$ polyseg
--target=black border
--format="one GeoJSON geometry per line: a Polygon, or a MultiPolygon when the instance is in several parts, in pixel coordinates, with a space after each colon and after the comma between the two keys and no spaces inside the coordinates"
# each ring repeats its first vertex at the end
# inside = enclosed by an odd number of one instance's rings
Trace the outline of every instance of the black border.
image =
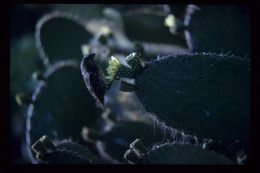
{"type": "Polygon", "coordinates": [[[7,130],[2,130],[2,136],[7,135],[7,139],[2,139],[0,143],[6,145],[1,148],[2,150],[1,154],[2,164],[8,168],[19,172],[30,169],[33,171],[42,171],[46,172],[46,170],[51,171],[75,171],[79,169],[83,171],[99,171],[103,170],[105,171],[116,170],[120,171],[125,170],[133,172],[138,170],[143,171],[145,170],[150,171],[160,171],[168,170],[172,172],[181,171],[213,171],[219,172],[220,171],[249,171],[254,167],[258,158],[257,151],[258,145],[256,143],[258,134],[256,129],[257,117],[258,117],[257,110],[258,97],[257,96],[257,89],[260,86],[257,82],[258,77],[256,72],[259,67],[257,63],[258,59],[257,55],[254,49],[256,45],[254,43],[258,42],[256,35],[260,30],[256,29],[259,19],[256,15],[259,9],[255,9],[258,5],[245,0],[241,0],[203,1],[193,1],[181,0],[173,1],[165,0],[155,1],[148,0],[150,1],[124,1],[114,0],[110,1],[98,0],[90,0],[86,1],[80,0],[75,1],[69,0],[58,1],[42,0],[37,0],[19,1],[15,1],[9,2],[8,7],[1,8],[3,23],[1,29],[5,39],[1,41],[3,50],[5,50],[5,53],[1,59],[7,62],[1,63],[2,76],[1,81],[2,90],[6,98],[2,99],[1,107],[6,109],[6,111],[1,113],[1,118],[5,118],[2,121],[7,130]],[[156,166],[154,165],[135,165],[137,166],[129,165],[23,165],[11,163],[9,152],[10,152],[9,146],[9,137],[10,133],[9,127],[10,121],[9,117],[10,89],[10,73],[8,76],[6,71],[10,72],[10,60],[6,57],[10,57],[10,17],[11,5],[18,3],[34,4],[51,3],[64,3],[66,4],[83,3],[126,4],[124,3],[160,4],[167,3],[174,4],[172,3],[183,4],[191,3],[200,4],[205,4],[242,5],[247,5],[251,10],[251,53],[252,51],[251,66],[251,124],[250,159],[248,165],[238,166],[195,166],[187,165],[189,166],[161,165],[156,166]],[[9,27],[2,27],[4,26],[9,26],[9,27]]]}

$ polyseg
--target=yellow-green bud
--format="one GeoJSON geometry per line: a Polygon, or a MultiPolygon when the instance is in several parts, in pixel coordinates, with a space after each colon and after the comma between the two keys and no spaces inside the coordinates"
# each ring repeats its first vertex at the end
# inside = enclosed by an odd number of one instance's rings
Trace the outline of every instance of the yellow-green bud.
{"type": "Polygon", "coordinates": [[[110,82],[114,80],[118,71],[120,64],[120,63],[115,57],[111,56],[111,60],[109,60],[109,65],[107,69],[106,68],[108,75],[107,77],[106,75],[106,80],[107,78],[110,82]]]}

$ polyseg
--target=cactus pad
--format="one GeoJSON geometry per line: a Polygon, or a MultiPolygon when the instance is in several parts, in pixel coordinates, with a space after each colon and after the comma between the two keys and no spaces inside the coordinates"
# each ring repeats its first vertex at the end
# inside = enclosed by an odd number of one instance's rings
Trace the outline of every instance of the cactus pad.
{"type": "Polygon", "coordinates": [[[240,57],[248,56],[250,59],[250,22],[239,10],[237,6],[211,6],[203,5],[193,8],[195,7],[191,5],[187,7],[187,12],[185,18],[185,24],[187,25],[187,29],[185,32],[187,43],[192,52],[197,52],[210,51],[218,53],[227,53],[229,52],[237,56],[242,56],[240,57]]]}
{"type": "Polygon", "coordinates": [[[141,164],[208,164],[212,165],[221,164],[221,165],[228,164],[236,164],[236,162],[229,159],[223,156],[211,151],[204,150],[200,148],[190,145],[168,144],[164,144],[156,147],[150,151],[146,153],[141,160],[141,164]]]}
{"type": "Polygon", "coordinates": [[[46,80],[40,82],[33,95],[33,103],[29,105],[26,125],[27,127],[27,145],[31,145],[44,134],[48,135],[51,139],[71,137],[78,142],[82,142],[80,134],[82,126],[90,126],[95,124],[98,112],[96,108],[94,99],[91,96],[86,90],[81,76],[80,69],[68,64],[68,61],[61,61],[50,67],[45,74],[46,80]],[[67,63],[68,66],[61,66],[67,63]]]}
{"type": "Polygon", "coordinates": [[[222,139],[249,139],[250,99],[250,60],[232,56],[223,56],[212,54],[191,54],[189,55],[169,56],[152,61],[144,68],[142,72],[136,79],[136,93],[141,103],[143,104],[147,111],[156,115],[158,119],[164,121],[167,125],[187,131],[199,137],[222,139]]]}
{"type": "Polygon", "coordinates": [[[81,50],[81,45],[87,43],[90,39],[92,35],[88,32],[81,21],[72,15],[65,13],[56,12],[49,14],[42,17],[37,24],[36,31],[36,42],[40,52],[41,57],[44,59],[45,63],[51,62],[52,63],[58,60],[67,59],[75,59],[79,61],[82,55],[81,50]]]}

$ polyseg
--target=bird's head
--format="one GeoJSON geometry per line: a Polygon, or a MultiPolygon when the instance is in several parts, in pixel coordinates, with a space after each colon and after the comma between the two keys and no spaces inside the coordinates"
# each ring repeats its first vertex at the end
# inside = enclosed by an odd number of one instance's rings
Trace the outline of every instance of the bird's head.
{"type": "Polygon", "coordinates": [[[84,69],[84,71],[89,72],[91,72],[95,70],[95,66],[94,68],[95,63],[93,62],[94,60],[95,55],[94,53],[90,53],[90,54],[85,55],[81,61],[81,69],[84,69]]]}

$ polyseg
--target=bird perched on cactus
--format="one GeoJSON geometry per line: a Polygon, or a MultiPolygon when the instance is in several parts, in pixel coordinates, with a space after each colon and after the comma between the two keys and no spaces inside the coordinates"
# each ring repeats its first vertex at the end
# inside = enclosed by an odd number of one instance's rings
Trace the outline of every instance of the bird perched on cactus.
{"type": "Polygon", "coordinates": [[[106,81],[104,77],[104,75],[100,69],[99,69],[94,60],[95,54],[91,53],[84,56],[81,62],[81,72],[86,86],[91,94],[97,101],[97,105],[104,109],[104,100],[105,90],[109,88],[110,88],[110,83],[106,83],[106,81]]]}

